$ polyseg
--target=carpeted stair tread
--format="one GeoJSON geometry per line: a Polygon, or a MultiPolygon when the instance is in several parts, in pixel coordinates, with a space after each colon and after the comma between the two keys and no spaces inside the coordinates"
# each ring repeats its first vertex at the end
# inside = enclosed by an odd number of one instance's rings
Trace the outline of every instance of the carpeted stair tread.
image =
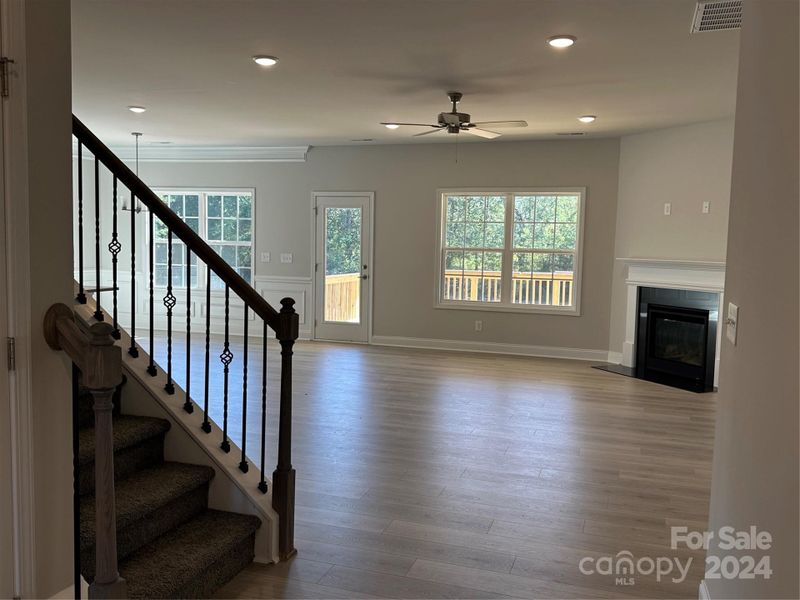
{"type": "MultiPolygon", "coordinates": [[[[158,509],[189,492],[209,482],[214,476],[215,472],[213,468],[201,465],[194,465],[175,462],[168,462],[134,473],[126,479],[116,483],[115,488],[116,515],[117,529],[121,530],[137,520],[145,518],[158,509]]],[[[80,536],[82,548],[92,547],[95,542],[95,495],[87,495],[81,498],[80,512],[81,526],[80,536]]]]}
{"type": "MultiPolygon", "coordinates": [[[[115,452],[132,447],[150,438],[165,434],[171,428],[168,420],[153,417],[131,416],[125,415],[113,418],[114,450],[115,452]]],[[[79,465],[83,466],[94,461],[95,444],[95,432],[93,427],[79,430],[79,465]]]]}
{"type": "MultiPolygon", "coordinates": [[[[218,572],[220,577],[212,585],[222,585],[235,571],[223,562],[243,559],[241,547],[255,532],[262,522],[255,516],[212,510],[208,510],[190,521],[168,532],[140,549],[119,564],[120,575],[126,580],[129,598],[175,598],[191,590],[193,582],[203,580],[207,582],[218,572]]],[[[252,560],[252,547],[248,552],[247,561],[252,560]]]]}

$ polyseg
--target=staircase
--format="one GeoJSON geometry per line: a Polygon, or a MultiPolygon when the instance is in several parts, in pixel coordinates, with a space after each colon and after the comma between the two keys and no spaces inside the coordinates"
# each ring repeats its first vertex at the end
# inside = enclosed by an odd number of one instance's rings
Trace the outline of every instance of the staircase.
{"type": "MultiPolygon", "coordinates": [[[[115,395],[113,422],[117,552],[120,576],[127,581],[127,593],[129,598],[206,598],[253,560],[256,529],[262,524],[256,516],[208,509],[209,484],[215,473],[211,467],[164,461],[164,442],[170,428],[169,420],[120,414],[121,387],[115,395]]],[[[80,550],[81,574],[90,583],[94,580],[96,531],[95,524],[94,466],[95,445],[93,399],[90,393],[82,393],[78,399],[79,450],[78,461],[80,500],[80,550]]]]}
{"type": "Polygon", "coordinates": [[[66,352],[84,389],[74,388],[73,445],[75,476],[75,590],[80,590],[80,578],[88,580],[91,598],[191,598],[208,596],[251,561],[272,562],[294,556],[295,471],[291,464],[292,356],[300,322],[292,298],[283,298],[277,311],[77,118],[72,116],[77,158],[75,271],[76,305],[53,304],[44,317],[44,336],[51,349],[66,352]],[[154,240],[159,235],[167,244],[166,289],[155,285],[154,240]],[[277,463],[270,479],[266,467],[268,422],[277,423],[277,463]],[[280,342],[279,377],[268,381],[267,339],[272,335],[280,342]],[[248,355],[249,342],[234,351],[230,335],[241,335],[246,340],[261,339],[260,361],[248,355]],[[220,360],[222,393],[212,393],[210,361],[220,360]],[[134,378],[128,392],[130,415],[121,411],[123,371],[134,378]],[[179,366],[173,363],[173,343],[179,333],[186,347],[179,366]],[[191,387],[192,362],[202,365],[204,379],[191,387]],[[210,418],[212,402],[222,405],[223,417],[219,425],[210,418]],[[268,416],[268,389],[276,389],[278,403],[268,416]],[[165,441],[174,425],[166,455],[201,464],[165,461],[165,441]],[[192,333],[204,336],[205,346],[192,353],[192,333]],[[167,354],[164,366],[154,363],[156,343],[167,354]],[[241,410],[236,432],[230,431],[229,413],[241,410]],[[248,431],[261,439],[248,456],[248,431]],[[130,311],[126,321],[120,322],[123,292],[130,311]],[[186,369],[181,386],[173,379],[177,368],[186,369]],[[258,385],[248,387],[248,372],[258,376],[258,385]],[[143,329],[147,330],[147,349],[138,340],[143,329]],[[123,192],[131,196],[130,210],[120,199],[123,192]],[[246,419],[253,405],[260,419],[246,419]],[[166,340],[155,337],[165,323],[166,340]],[[86,285],[86,273],[94,278],[93,289],[86,285]],[[110,271],[109,281],[103,281],[103,270],[110,271]],[[234,385],[242,392],[231,398],[234,385]],[[184,268],[186,279],[177,277],[184,268]]]}

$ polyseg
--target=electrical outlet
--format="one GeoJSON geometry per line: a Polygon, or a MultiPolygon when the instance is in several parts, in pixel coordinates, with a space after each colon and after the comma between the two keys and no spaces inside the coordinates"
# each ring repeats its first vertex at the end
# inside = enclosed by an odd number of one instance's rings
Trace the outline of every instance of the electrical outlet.
{"type": "Polygon", "coordinates": [[[262,252],[261,255],[261,262],[264,263],[269,263],[271,260],[271,256],[269,252],[262,252]]]}
{"type": "Polygon", "coordinates": [[[667,202],[668,203],[664,203],[664,215],[666,216],[670,216],[671,214],[671,203],[667,202]]]}
{"type": "Polygon", "coordinates": [[[474,323],[474,328],[476,332],[481,332],[482,330],[482,320],[476,320],[474,323]]]}
{"type": "Polygon", "coordinates": [[[702,204],[702,213],[705,214],[709,214],[710,212],[710,201],[704,201],[702,204]]]}
{"type": "Polygon", "coordinates": [[[736,345],[738,324],[738,314],[739,306],[729,302],[728,305],[726,322],[726,336],[733,345],[736,345]]]}
{"type": "Polygon", "coordinates": [[[293,259],[293,257],[292,253],[281,253],[280,258],[281,263],[287,264],[288,263],[292,263],[293,259]]]}

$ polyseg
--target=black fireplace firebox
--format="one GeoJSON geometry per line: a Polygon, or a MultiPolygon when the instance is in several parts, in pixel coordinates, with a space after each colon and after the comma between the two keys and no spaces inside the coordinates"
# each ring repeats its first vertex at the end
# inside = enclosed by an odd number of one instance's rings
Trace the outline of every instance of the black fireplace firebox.
{"type": "Polygon", "coordinates": [[[697,392],[713,391],[713,384],[719,295],[715,293],[673,289],[640,287],[639,292],[639,310],[638,317],[636,377],[697,392]]]}

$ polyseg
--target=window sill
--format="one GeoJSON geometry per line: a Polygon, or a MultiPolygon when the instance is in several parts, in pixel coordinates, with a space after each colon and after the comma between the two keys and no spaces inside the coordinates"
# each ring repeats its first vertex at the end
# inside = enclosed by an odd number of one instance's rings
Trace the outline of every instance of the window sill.
{"type": "Polygon", "coordinates": [[[456,310],[466,310],[480,312],[498,312],[511,313],[534,314],[544,314],[554,316],[570,316],[575,317],[582,316],[578,307],[556,307],[534,306],[481,303],[461,303],[437,302],[433,305],[435,309],[456,310]]]}

